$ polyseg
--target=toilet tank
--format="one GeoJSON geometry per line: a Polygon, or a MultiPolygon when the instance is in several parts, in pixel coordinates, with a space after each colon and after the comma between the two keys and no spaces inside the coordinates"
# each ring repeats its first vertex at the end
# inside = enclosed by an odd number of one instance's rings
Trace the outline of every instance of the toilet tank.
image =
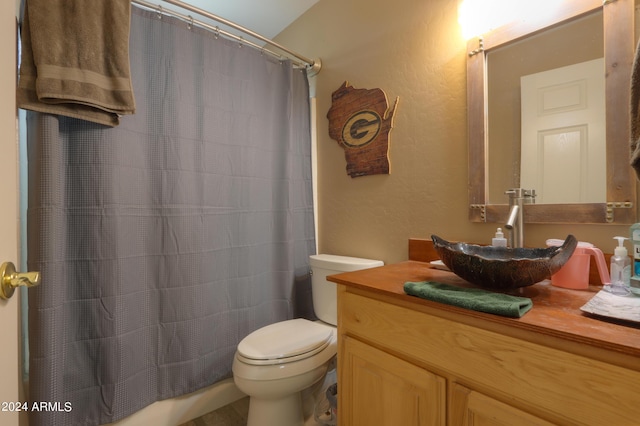
{"type": "Polygon", "coordinates": [[[383,261],[325,254],[310,255],[310,265],[312,273],[312,298],[315,315],[322,321],[333,325],[337,325],[337,288],[335,283],[326,280],[327,275],[331,275],[376,267],[384,265],[383,261]]]}

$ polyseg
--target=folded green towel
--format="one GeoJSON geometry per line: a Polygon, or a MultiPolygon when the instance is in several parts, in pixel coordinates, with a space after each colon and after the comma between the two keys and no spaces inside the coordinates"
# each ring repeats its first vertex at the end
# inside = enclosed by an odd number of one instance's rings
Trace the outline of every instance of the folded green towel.
{"type": "Polygon", "coordinates": [[[516,318],[521,317],[532,308],[533,304],[531,299],[527,298],[492,292],[480,289],[458,287],[442,283],[425,281],[426,282],[405,282],[404,287],[405,293],[422,298],[442,303],[478,311],[516,318]]]}

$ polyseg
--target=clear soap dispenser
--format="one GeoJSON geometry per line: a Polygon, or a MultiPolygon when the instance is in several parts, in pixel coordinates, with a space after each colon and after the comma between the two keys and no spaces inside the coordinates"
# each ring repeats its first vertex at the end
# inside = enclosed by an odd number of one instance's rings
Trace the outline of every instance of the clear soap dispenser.
{"type": "Polygon", "coordinates": [[[507,245],[507,239],[505,238],[501,228],[497,228],[494,238],[492,240],[492,246],[501,247],[506,247],[507,245]]]}
{"type": "Polygon", "coordinates": [[[611,284],[608,289],[611,293],[619,295],[630,295],[629,285],[630,287],[631,265],[631,260],[628,254],[627,250],[624,246],[625,237],[618,236],[613,238],[618,240],[618,245],[615,249],[614,254],[611,258],[611,284]]]}

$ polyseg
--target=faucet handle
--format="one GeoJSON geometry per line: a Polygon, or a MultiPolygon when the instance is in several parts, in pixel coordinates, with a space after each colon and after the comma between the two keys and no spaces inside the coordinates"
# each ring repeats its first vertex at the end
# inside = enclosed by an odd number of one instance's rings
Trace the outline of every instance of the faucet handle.
{"type": "Polygon", "coordinates": [[[512,198],[521,198],[525,199],[525,203],[532,203],[536,196],[535,189],[512,188],[505,191],[505,194],[512,198]]]}
{"type": "Polygon", "coordinates": [[[535,204],[535,200],[536,194],[535,188],[530,190],[523,190],[524,203],[531,204],[535,204]]]}

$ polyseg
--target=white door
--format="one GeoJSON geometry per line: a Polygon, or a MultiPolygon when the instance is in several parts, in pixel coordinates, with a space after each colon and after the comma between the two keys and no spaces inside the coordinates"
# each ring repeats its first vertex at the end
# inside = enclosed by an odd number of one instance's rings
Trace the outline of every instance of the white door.
{"type": "Polygon", "coordinates": [[[604,59],[597,59],[526,76],[521,77],[521,111],[522,115],[521,158],[521,187],[535,190],[537,194],[536,203],[602,203],[606,201],[606,169],[604,73],[604,59]]]}
{"type": "MultiPolygon", "coordinates": [[[[0,74],[0,199],[2,203],[0,207],[0,263],[10,261],[18,265],[19,224],[18,191],[18,154],[15,94],[16,80],[16,18],[19,0],[14,1],[0,1],[0,74]]],[[[19,389],[20,367],[19,368],[18,321],[19,291],[8,301],[0,300],[0,364],[3,369],[0,379],[0,425],[14,426],[19,424],[19,415],[12,403],[20,400],[19,389]]]]}

